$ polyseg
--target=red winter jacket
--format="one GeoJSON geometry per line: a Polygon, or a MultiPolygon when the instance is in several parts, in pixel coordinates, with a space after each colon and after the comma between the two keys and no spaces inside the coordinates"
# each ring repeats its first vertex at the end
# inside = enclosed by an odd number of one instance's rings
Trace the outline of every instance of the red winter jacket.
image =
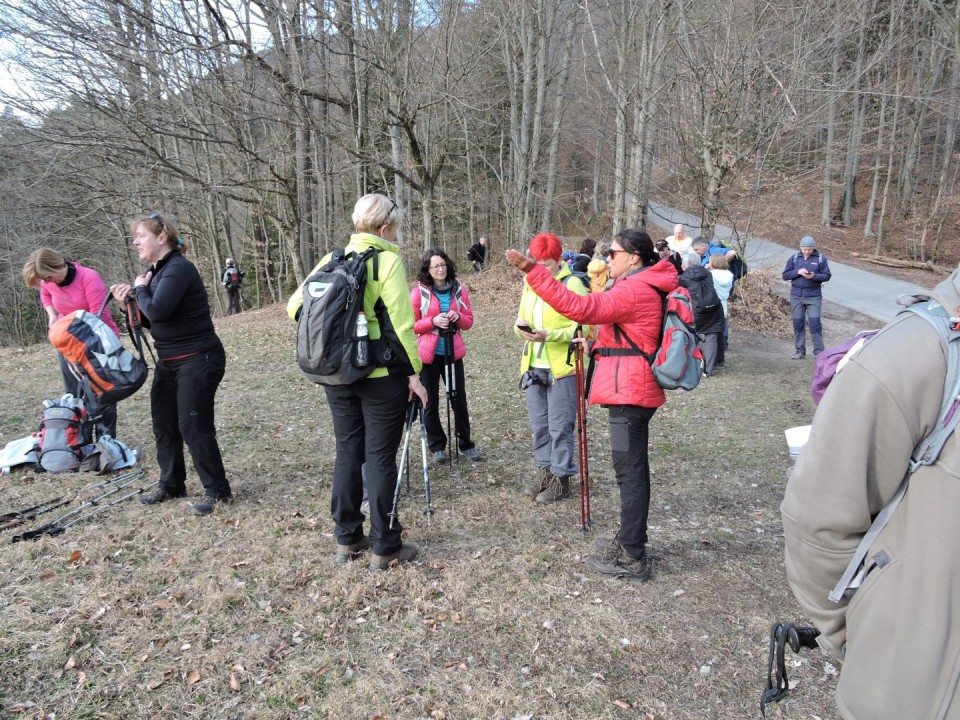
{"type": "MultiPolygon", "coordinates": [[[[662,298],[658,290],[667,294],[678,286],[678,277],[675,267],[667,260],[662,260],[654,265],[629,275],[619,277],[609,291],[584,296],[568,291],[563,284],[555,280],[544,266],[538,265],[527,274],[527,282],[535,292],[559,313],[577,322],[601,326],[594,348],[630,348],[629,343],[622,337],[617,342],[613,327],[614,322],[646,353],[653,353],[658,345],[662,322],[662,298]]],[[[597,356],[590,397],[590,404],[613,405],[632,405],[654,409],[665,403],[665,394],[654,378],[647,358],[638,355],[597,356]]]]}
{"type": "MultiPolygon", "coordinates": [[[[411,291],[410,298],[414,313],[414,330],[416,334],[419,355],[423,363],[432,365],[440,338],[438,329],[433,323],[433,318],[441,313],[438,297],[425,284],[419,283],[411,291]],[[423,308],[425,296],[429,297],[428,306],[425,313],[423,308]]],[[[473,325],[474,319],[467,289],[455,281],[451,290],[451,299],[450,308],[461,315],[457,325],[457,331],[453,337],[454,359],[461,360],[467,352],[460,332],[470,329],[473,325]]]]}

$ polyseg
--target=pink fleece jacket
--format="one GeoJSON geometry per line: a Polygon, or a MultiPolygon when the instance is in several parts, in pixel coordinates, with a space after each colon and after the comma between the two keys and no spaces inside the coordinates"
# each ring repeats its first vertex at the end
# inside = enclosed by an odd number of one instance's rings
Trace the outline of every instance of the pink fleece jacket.
{"type": "MultiPolygon", "coordinates": [[[[80,309],[94,313],[99,311],[107,295],[107,290],[99,274],[94,270],[73,262],[77,273],[69,285],[61,286],[56,283],[41,281],[40,286],[41,301],[44,308],[53,307],[59,318],[80,309]]],[[[119,336],[119,330],[108,309],[103,312],[102,320],[119,336]]]]}

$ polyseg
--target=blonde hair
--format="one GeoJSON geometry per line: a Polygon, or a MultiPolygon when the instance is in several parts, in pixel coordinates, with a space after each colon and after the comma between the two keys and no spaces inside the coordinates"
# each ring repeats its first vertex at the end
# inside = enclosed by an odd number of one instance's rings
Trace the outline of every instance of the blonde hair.
{"type": "Polygon", "coordinates": [[[396,202],[381,194],[376,193],[363,196],[356,202],[352,215],[353,223],[358,232],[376,233],[380,228],[386,225],[391,228],[396,228],[401,220],[402,214],[396,202]]]}
{"type": "Polygon", "coordinates": [[[130,221],[130,229],[131,233],[135,233],[138,227],[143,226],[150,230],[153,234],[158,235],[165,234],[172,248],[184,251],[184,241],[180,237],[177,229],[171,218],[161,213],[150,213],[152,214],[141,215],[134,218],[130,221]]]}
{"type": "Polygon", "coordinates": [[[729,269],[729,262],[725,254],[718,253],[710,256],[710,264],[712,269],[727,270],[729,269]]]}
{"type": "Polygon", "coordinates": [[[54,274],[62,270],[66,265],[66,260],[63,254],[50,248],[42,247],[32,252],[25,263],[22,271],[22,275],[25,283],[28,287],[39,287],[40,279],[54,274]]]}

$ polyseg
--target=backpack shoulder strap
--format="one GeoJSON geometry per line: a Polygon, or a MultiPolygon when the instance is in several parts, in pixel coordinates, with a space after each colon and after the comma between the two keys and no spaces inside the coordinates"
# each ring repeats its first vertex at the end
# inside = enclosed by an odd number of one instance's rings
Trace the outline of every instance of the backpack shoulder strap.
{"type": "Polygon", "coordinates": [[[421,303],[420,301],[421,318],[426,317],[428,312],[431,298],[431,291],[423,286],[422,284],[418,284],[421,303]]]}
{"type": "Polygon", "coordinates": [[[919,468],[936,462],[945,444],[960,423],[960,369],[960,331],[954,330],[948,312],[935,299],[913,303],[900,313],[910,312],[923,318],[936,329],[947,349],[947,368],[941,405],[933,431],[919,442],[913,451],[907,472],[890,501],[878,514],[861,540],[843,575],[829,595],[829,599],[835,603],[855,592],[864,579],[861,567],[872,544],[892,516],[907,490],[910,478],[919,468]]]}

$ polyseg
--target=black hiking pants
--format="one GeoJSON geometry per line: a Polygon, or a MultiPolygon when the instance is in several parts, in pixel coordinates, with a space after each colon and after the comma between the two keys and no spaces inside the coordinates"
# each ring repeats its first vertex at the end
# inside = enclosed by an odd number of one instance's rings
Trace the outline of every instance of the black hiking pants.
{"type": "MultiPolygon", "coordinates": [[[[398,479],[397,452],[404,432],[409,393],[408,377],[402,375],[391,375],[384,377],[363,379],[351,385],[324,387],[332,416],[336,447],[331,498],[331,512],[335,525],[335,538],[338,545],[349,545],[360,541],[363,536],[364,515],[360,511],[363,494],[363,475],[365,471],[370,511],[369,539],[374,553],[383,556],[400,551],[402,526],[398,519],[389,527],[389,516],[398,479]]],[[[415,443],[411,437],[411,449],[415,443]]]]}
{"type": "MultiPolygon", "coordinates": [[[[433,364],[424,364],[420,374],[421,381],[427,390],[428,404],[424,411],[424,420],[429,449],[433,452],[444,450],[447,444],[447,436],[442,425],[440,414],[447,399],[440,399],[439,386],[442,378],[446,383],[447,371],[446,357],[436,357],[433,364]]],[[[464,381],[464,371],[462,359],[454,362],[452,366],[455,394],[451,402],[455,423],[455,428],[459,449],[463,452],[475,446],[470,437],[470,425],[464,381]]]]}
{"type": "Polygon", "coordinates": [[[158,462],[161,473],[158,487],[175,496],[185,494],[186,470],[183,447],[185,442],[207,496],[221,498],[231,496],[231,488],[227,480],[216,435],[214,409],[216,392],[225,372],[225,353],[218,341],[218,348],[177,359],[157,361],[151,392],[151,407],[158,462]]]}
{"type": "Polygon", "coordinates": [[[650,471],[648,457],[649,423],[656,409],[629,405],[609,406],[609,423],[613,464],[621,499],[619,540],[626,553],[635,559],[644,557],[647,540],[647,529],[650,498],[650,471]]]}
{"type": "Polygon", "coordinates": [[[228,302],[228,315],[241,312],[242,310],[241,304],[240,289],[239,287],[235,288],[227,288],[228,302]]]}

